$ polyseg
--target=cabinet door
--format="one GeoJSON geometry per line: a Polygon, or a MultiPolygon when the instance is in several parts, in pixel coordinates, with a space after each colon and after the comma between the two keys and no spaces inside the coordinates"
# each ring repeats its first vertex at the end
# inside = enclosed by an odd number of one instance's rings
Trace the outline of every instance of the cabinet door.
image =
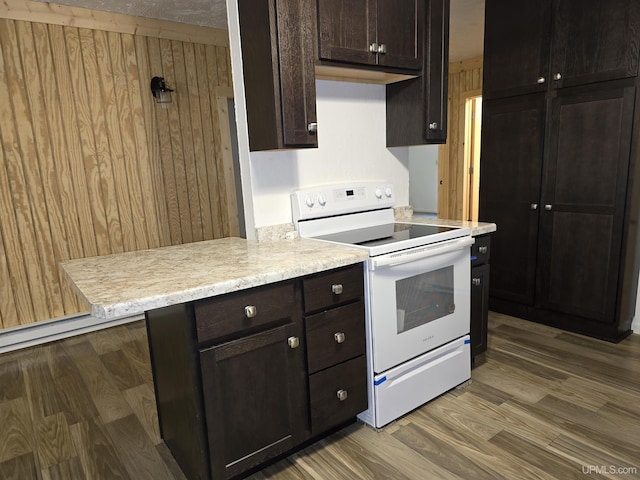
{"type": "Polygon", "coordinates": [[[375,5],[377,33],[376,40],[381,49],[377,59],[379,65],[410,69],[422,69],[422,31],[424,19],[423,0],[376,0],[375,5]]]}
{"type": "Polygon", "coordinates": [[[390,84],[386,88],[387,105],[386,110],[387,136],[387,147],[445,143],[447,134],[448,80],[449,20],[450,4],[449,0],[429,0],[427,6],[426,30],[423,38],[424,55],[423,73],[420,77],[390,84]]]}
{"type": "Polygon", "coordinates": [[[422,46],[423,0],[317,0],[317,6],[319,33],[319,56],[321,60],[329,60],[356,64],[373,65],[409,69],[420,69],[422,65],[422,46]]]}
{"type": "Polygon", "coordinates": [[[509,0],[485,0],[485,31],[483,97],[487,99],[546,90],[549,79],[549,59],[551,16],[551,0],[530,0],[525,2],[509,0]]]}
{"type": "Polygon", "coordinates": [[[607,323],[614,322],[620,263],[625,202],[630,155],[631,131],[635,91],[632,82],[615,81],[576,89],[565,89],[552,101],[542,203],[539,250],[540,262],[539,288],[541,305],[546,308],[607,323]]]}
{"type": "Polygon", "coordinates": [[[533,305],[535,289],[535,273],[542,156],[545,106],[545,94],[539,93],[530,95],[484,102],[481,154],[480,202],[479,217],[481,221],[495,222],[500,227],[492,236],[492,269],[491,296],[533,305]]]}
{"type": "Polygon", "coordinates": [[[245,90],[250,151],[299,147],[317,147],[317,138],[310,125],[316,123],[316,99],[314,70],[315,54],[313,27],[314,9],[305,8],[304,2],[289,0],[238,0],[238,5],[243,63],[243,77],[245,90]]]}
{"type": "Polygon", "coordinates": [[[282,131],[284,147],[317,146],[316,90],[315,85],[315,48],[312,12],[306,7],[305,3],[298,0],[276,0],[277,20],[278,54],[280,77],[280,97],[282,113],[282,131]]]}
{"type": "Polygon", "coordinates": [[[298,445],[303,438],[307,415],[306,382],[303,345],[291,349],[287,341],[291,337],[301,339],[300,330],[295,324],[289,324],[201,351],[200,357],[203,382],[203,390],[213,478],[230,478],[298,445]]]}
{"type": "Polygon", "coordinates": [[[428,6],[425,68],[423,72],[425,84],[426,120],[426,137],[427,143],[446,143],[447,134],[448,73],[449,27],[449,18],[450,4],[449,0],[429,0],[428,6]]]}
{"type": "Polygon", "coordinates": [[[375,65],[377,54],[370,51],[370,46],[376,42],[375,0],[317,0],[318,33],[319,37],[319,56],[321,60],[330,60],[350,63],[375,65]]]}
{"type": "Polygon", "coordinates": [[[638,72],[638,65],[640,46],[640,3],[636,0],[556,0],[554,7],[553,22],[552,79],[559,73],[561,80],[552,80],[556,86],[561,87],[636,76],[638,72]]]}
{"type": "Polygon", "coordinates": [[[477,355],[486,351],[487,347],[488,314],[490,265],[487,264],[471,268],[471,317],[470,332],[472,353],[472,357],[477,355]]]}

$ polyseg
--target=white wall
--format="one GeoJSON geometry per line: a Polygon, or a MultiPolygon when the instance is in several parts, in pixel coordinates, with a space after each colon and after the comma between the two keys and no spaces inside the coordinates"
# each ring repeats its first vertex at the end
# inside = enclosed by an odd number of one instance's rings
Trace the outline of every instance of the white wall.
{"type": "Polygon", "coordinates": [[[255,238],[255,227],[281,224],[291,222],[291,209],[289,195],[293,190],[331,183],[374,180],[391,182],[394,186],[398,205],[409,205],[408,147],[386,148],[385,86],[316,80],[317,98],[318,148],[281,151],[249,152],[244,87],[242,80],[242,61],[240,49],[237,4],[236,0],[228,0],[229,31],[238,135],[238,142],[247,232],[247,238],[255,238]]]}
{"type": "Polygon", "coordinates": [[[438,171],[438,145],[425,145],[423,146],[416,146],[409,148],[409,200],[415,212],[437,213],[438,171]]]}

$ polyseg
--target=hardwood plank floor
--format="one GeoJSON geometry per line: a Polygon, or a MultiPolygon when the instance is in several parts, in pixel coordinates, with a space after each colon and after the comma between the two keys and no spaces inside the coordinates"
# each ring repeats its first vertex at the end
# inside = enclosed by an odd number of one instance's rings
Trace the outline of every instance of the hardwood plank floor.
{"type": "MultiPolygon", "coordinates": [[[[640,336],[635,335],[616,345],[490,312],[489,349],[472,372],[472,383],[451,391],[379,431],[356,423],[252,475],[251,479],[301,480],[388,479],[396,480],[515,479],[640,479],[640,336]]],[[[0,479],[172,479],[185,478],[160,436],[144,322],[138,322],[0,356],[0,479]]]]}

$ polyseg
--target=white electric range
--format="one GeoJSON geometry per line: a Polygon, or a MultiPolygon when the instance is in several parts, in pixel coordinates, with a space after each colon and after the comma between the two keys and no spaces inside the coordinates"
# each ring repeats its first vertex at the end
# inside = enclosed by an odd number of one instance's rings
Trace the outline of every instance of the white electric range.
{"type": "Polygon", "coordinates": [[[369,409],[358,416],[362,421],[379,428],[470,378],[470,247],[473,242],[470,229],[395,221],[393,209],[395,198],[393,186],[387,183],[357,182],[296,191],[291,195],[293,219],[300,236],[366,249],[370,255],[364,267],[369,409]]]}

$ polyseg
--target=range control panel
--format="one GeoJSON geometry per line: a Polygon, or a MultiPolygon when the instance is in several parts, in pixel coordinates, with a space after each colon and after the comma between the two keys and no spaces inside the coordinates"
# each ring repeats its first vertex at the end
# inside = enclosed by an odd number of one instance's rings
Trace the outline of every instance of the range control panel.
{"type": "Polygon", "coordinates": [[[377,182],[361,182],[357,183],[322,186],[314,188],[295,191],[291,196],[293,221],[296,225],[298,221],[372,210],[393,207],[395,203],[395,196],[392,184],[377,182]]]}

